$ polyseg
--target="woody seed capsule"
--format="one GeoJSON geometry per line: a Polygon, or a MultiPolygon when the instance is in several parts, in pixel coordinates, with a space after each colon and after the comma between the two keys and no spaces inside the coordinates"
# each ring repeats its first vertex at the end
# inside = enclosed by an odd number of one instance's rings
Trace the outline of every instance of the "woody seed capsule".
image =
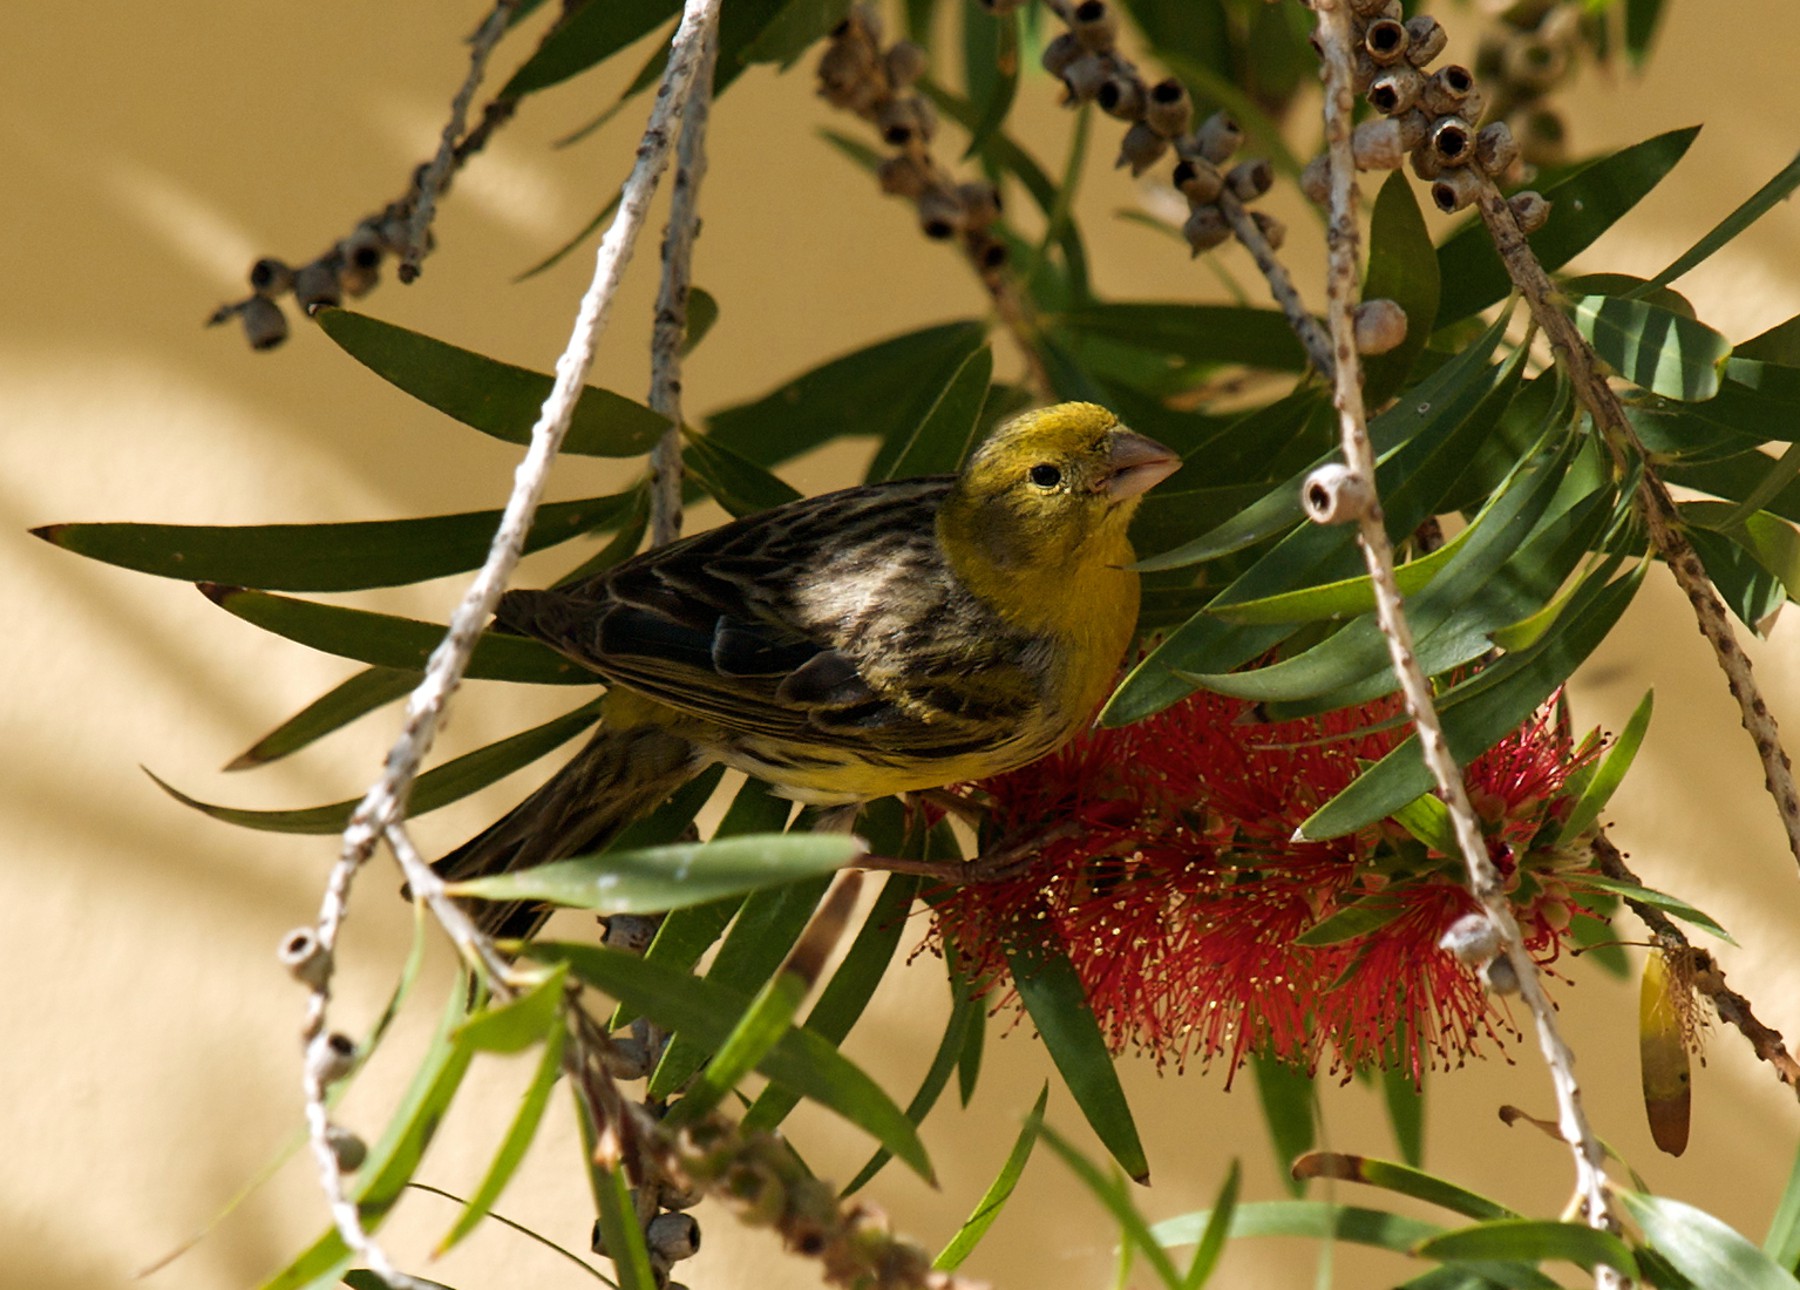
{"type": "Polygon", "coordinates": [[[1355,167],[1359,170],[1390,170],[1398,168],[1404,161],[1406,153],[1401,122],[1392,118],[1379,118],[1363,122],[1356,126],[1352,134],[1352,147],[1355,167]]]}
{"type": "Polygon", "coordinates": [[[1272,187],[1273,175],[1272,167],[1266,159],[1254,158],[1236,165],[1226,176],[1226,185],[1230,192],[1242,202],[1250,202],[1265,194],[1272,187]]]}
{"type": "Polygon", "coordinates": [[[926,68],[926,54],[922,47],[911,41],[901,41],[889,48],[884,57],[884,64],[890,84],[896,90],[905,89],[917,81],[923,74],[926,68]]]}
{"type": "Polygon", "coordinates": [[[1046,44],[1041,59],[1041,64],[1052,76],[1061,77],[1068,67],[1086,52],[1084,47],[1072,32],[1065,31],[1046,44]]]}
{"type": "Polygon", "coordinates": [[[1069,27],[1085,48],[1098,52],[1104,52],[1113,48],[1117,35],[1117,19],[1110,6],[1102,0],[1085,0],[1073,10],[1069,27]]]}
{"type": "Polygon", "coordinates": [[[1465,166],[1474,156],[1474,142],[1469,122],[1457,116],[1446,116],[1433,123],[1425,144],[1445,168],[1465,166]]]}
{"type": "Polygon", "coordinates": [[[1206,205],[1216,201],[1224,186],[1223,177],[1215,166],[1201,157],[1181,161],[1175,168],[1172,177],[1174,185],[1192,205],[1206,205]]]}
{"type": "Polygon", "coordinates": [[[1405,22],[1408,35],[1407,60],[1416,67],[1424,67],[1442,53],[1447,44],[1447,33],[1437,19],[1429,15],[1416,15],[1405,22]]]}
{"type": "Polygon", "coordinates": [[[1150,89],[1144,109],[1144,122],[1166,139],[1175,137],[1187,129],[1192,113],[1192,106],[1184,86],[1175,78],[1167,78],[1150,89]]]}
{"type": "Polygon", "coordinates": [[[1391,351],[1404,342],[1407,331],[1407,316],[1395,301],[1383,297],[1364,301],[1358,305],[1354,315],[1353,326],[1354,343],[1359,353],[1366,355],[1377,355],[1391,351]]]}
{"type": "Polygon", "coordinates": [[[1474,89],[1475,79],[1468,69],[1458,64],[1451,64],[1439,69],[1429,78],[1421,97],[1421,104],[1428,113],[1439,116],[1457,112],[1474,89]]]}
{"type": "Polygon", "coordinates": [[[1143,85],[1135,75],[1123,72],[1115,74],[1101,86],[1095,98],[1102,110],[1119,119],[1136,121],[1142,113],[1145,99],[1143,85]]]}
{"type": "Polygon", "coordinates": [[[1424,89],[1426,78],[1419,70],[1409,65],[1403,65],[1386,70],[1371,83],[1366,99],[1377,111],[1389,116],[1405,113],[1417,103],[1424,89]]]}
{"type": "Polygon", "coordinates": [[[1475,160],[1482,170],[1491,176],[1498,178],[1510,170],[1519,158],[1519,147],[1504,121],[1497,121],[1481,128],[1476,137],[1475,150],[1475,160]]]}
{"type": "Polygon", "coordinates": [[[1378,66],[1389,66],[1399,61],[1405,56],[1409,42],[1409,34],[1404,24],[1391,18],[1379,18],[1369,24],[1364,30],[1363,47],[1378,66]]]}
{"type": "Polygon", "coordinates": [[[923,161],[908,154],[899,154],[885,160],[878,169],[878,180],[883,191],[888,194],[915,199],[929,187],[931,180],[929,168],[923,161]]]}
{"type": "Polygon", "coordinates": [[[254,295],[245,301],[238,310],[239,319],[247,342],[253,350],[264,351],[280,345],[288,336],[288,322],[281,308],[265,295],[254,295]]]}
{"type": "Polygon", "coordinates": [[[1093,100],[1111,77],[1111,60],[1090,52],[1084,54],[1066,66],[1061,75],[1070,103],[1083,103],[1093,100]]]}
{"type": "Polygon", "coordinates": [[[926,236],[935,240],[948,239],[964,227],[966,216],[964,208],[956,193],[940,189],[932,189],[919,196],[917,206],[921,227],[926,236]]]}
{"type": "Polygon", "coordinates": [[[1168,148],[1168,140],[1144,121],[1135,121],[1122,138],[1120,154],[1115,164],[1119,167],[1129,166],[1133,175],[1137,176],[1156,162],[1168,148]]]}
{"type": "Polygon", "coordinates": [[[1446,214],[1460,211],[1474,202],[1486,180],[1478,168],[1464,166],[1445,170],[1431,185],[1431,198],[1438,209],[1446,214]]]}
{"type": "Polygon", "coordinates": [[[1549,216],[1552,204],[1536,191],[1526,190],[1515,194],[1508,200],[1508,204],[1522,231],[1528,234],[1534,233],[1543,227],[1549,216]]]}
{"type": "Polygon", "coordinates": [[[1223,164],[1231,158],[1243,143],[1244,133],[1234,118],[1225,112],[1218,112],[1208,117],[1200,126],[1194,136],[1201,156],[1216,165],[1223,164]]]}
{"type": "Polygon", "coordinates": [[[1229,240],[1231,236],[1230,226],[1222,211],[1215,204],[1193,207],[1183,226],[1182,233],[1190,246],[1193,256],[1212,249],[1229,240]]]}

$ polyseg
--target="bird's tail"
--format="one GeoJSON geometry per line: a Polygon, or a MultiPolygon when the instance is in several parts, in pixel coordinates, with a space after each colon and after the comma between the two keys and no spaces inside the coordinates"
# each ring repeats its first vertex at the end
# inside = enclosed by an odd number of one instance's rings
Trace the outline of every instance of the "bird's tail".
{"type": "MultiPolygon", "coordinates": [[[[500,820],[436,862],[435,868],[446,880],[455,881],[517,870],[598,850],[691,779],[705,765],[692,743],[678,734],[655,724],[617,726],[604,722],[584,748],[557,774],[500,820]]],[[[540,905],[486,903],[477,910],[478,924],[492,936],[519,937],[531,934],[548,914],[540,905]]]]}

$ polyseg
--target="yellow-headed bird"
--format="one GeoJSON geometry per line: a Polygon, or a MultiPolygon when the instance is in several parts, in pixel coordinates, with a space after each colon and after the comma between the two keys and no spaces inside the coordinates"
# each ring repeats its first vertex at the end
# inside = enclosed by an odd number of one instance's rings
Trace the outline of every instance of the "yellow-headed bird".
{"type": "Polygon", "coordinates": [[[957,475],[883,482],[800,500],[645,553],[588,580],[554,590],[508,592],[496,613],[500,627],[542,640],[612,684],[599,731],[570,764],[505,818],[439,862],[452,880],[518,868],[597,850],[710,763],[722,762],[771,783],[779,794],[807,803],[841,805],[989,776],[1032,762],[1073,735],[1104,698],[1135,630],[1140,588],[1126,529],[1143,493],[1180,467],[1179,458],[1094,404],[1068,403],[1024,414],[993,432],[957,475]]]}

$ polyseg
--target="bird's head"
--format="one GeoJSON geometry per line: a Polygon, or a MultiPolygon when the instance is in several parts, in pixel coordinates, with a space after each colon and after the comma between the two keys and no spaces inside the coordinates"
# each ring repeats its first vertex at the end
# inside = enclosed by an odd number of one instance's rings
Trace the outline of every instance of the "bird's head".
{"type": "Polygon", "coordinates": [[[1182,459],[1169,449],[1124,427],[1112,412],[1090,403],[1065,403],[1023,414],[1001,426],[967,459],[940,519],[942,536],[953,551],[978,552],[1000,570],[1058,567],[1087,557],[1129,563],[1126,528],[1144,493],[1178,469],[1182,459]]]}

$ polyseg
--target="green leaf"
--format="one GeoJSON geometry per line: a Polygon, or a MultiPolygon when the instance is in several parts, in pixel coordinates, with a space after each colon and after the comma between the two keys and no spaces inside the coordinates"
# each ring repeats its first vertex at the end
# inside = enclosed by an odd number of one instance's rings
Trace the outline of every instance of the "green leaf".
{"type": "Polygon", "coordinates": [[[1520,1218],[1515,1211],[1497,1202],[1412,1166],[1350,1153],[1320,1152],[1304,1157],[1295,1164],[1296,1171],[1309,1178],[1319,1177],[1364,1183],[1480,1220],[1520,1218]]]}
{"type": "MultiPolygon", "coordinates": [[[[560,943],[535,943],[526,948],[529,955],[542,961],[565,961],[582,980],[672,1030],[680,1031],[713,1052],[725,1041],[750,1004],[749,994],[712,980],[703,981],[626,952],[600,947],[560,943]]],[[[768,1078],[789,1086],[866,1131],[928,1181],[933,1181],[932,1169],[914,1126],[879,1087],[826,1041],[802,1028],[790,1028],[756,1067],[768,1078]]]]}
{"type": "Polygon", "coordinates": [[[842,21],[850,6],[850,0],[786,0],[773,6],[773,13],[744,45],[736,60],[741,65],[774,63],[786,68],[842,21]]]}
{"type": "Polygon", "coordinates": [[[592,910],[608,915],[659,913],[777,886],[838,869],[866,853],[862,840],[843,834],[763,834],[697,843],[681,843],[639,850],[616,850],[451,884],[452,894],[494,901],[530,900],[592,910]]]}
{"type": "Polygon", "coordinates": [[[1418,1244],[1417,1253],[1426,1257],[1449,1261],[1514,1260],[1533,1262],[1554,1258],[1573,1262],[1590,1271],[1601,1265],[1611,1267],[1634,1281],[1641,1275],[1629,1248],[1613,1233],[1570,1222],[1520,1218],[1494,1220],[1441,1234],[1418,1244]]]}
{"type": "MultiPolygon", "coordinates": [[[[1376,603],[1370,575],[1363,574],[1247,601],[1236,602],[1208,609],[1228,621],[1246,624],[1300,623],[1353,618],[1373,612],[1376,603]]],[[[1396,584],[1402,595],[1410,599],[1426,590],[1444,566],[1452,562],[1475,529],[1467,527],[1436,550],[1395,567],[1396,584]]]]}
{"type": "MultiPolygon", "coordinates": [[[[891,874],[840,964],[808,1014],[805,1026],[828,1042],[840,1045],[863,1013],[884,976],[906,928],[906,916],[921,880],[912,875],[891,874]]],[[[739,1123],[745,1133],[769,1131],[777,1127],[799,1101],[792,1091],[770,1085],[756,1098],[739,1123]]]]}
{"type": "Polygon", "coordinates": [[[1273,371],[1296,372],[1306,370],[1307,358],[1281,310],[1238,306],[1145,301],[1096,303],[1064,311],[1054,321],[1074,333],[1127,342],[1136,347],[1206,365],[1235,363],[1273,371]]]}
{"type": "MultiPolygon", "coordinates": [[[[1699,131],[1697,126],[1665,133],[1601,159],[1548,189],[1543,195],[1554,204],[1550,221],[1531,240],[1532,248],[1547,270],[1560,268],[1630,211],[1681,159],[1699,131]]],[[[1503,299],[1511,291],[1511,282],[1481,221],[1474,220],[1439,247],[1438,257],[1443,293],[1434,330],[1442,329],[1503,299]]]]}
{"type": "Polygon", "coordinates": [[[458,1028],[452,1038],[479,1051],[513,1054],[546,1041],[553,1031],[560,1031],[567,974],[566,967],[558,965],[543,973],[531,988],[505,1003],[489,1007],[468,1017],[458,1028]]]}
{"type": "Polygon", "coordinates": [[[501,98],[517,98],[555,85],[586,70],[635,42],[680,12],[680,0],[606,0],[577,7],[561,26],[547,34],[533,55],[516,71],[499,93],[501,98]]]}
{"type": "Polygon", "coordinates": [[[1074,967],[1059,949],[1019,937],[1004,946],[1015,987],[1048,1052],[1087,1121],[1108,1151],[1132,1179],[1147,1186],[1150,1173],[1141,1141],[1109,1050],[1074,967]]]}
{"type": "Polygon", "coordinates": [[[1453,857],[1460,855],[1460,844],[1447,806],[1433,791],[1423,794],[1394,813],[1391,818],[1405,828],[1410,835],[1441,855],[1453,857]]]}
{"type": "Polygon", "coordinates": [[[1418,1168],[1423,1161],[1426,1097],[1424,1085],[1425,1069],[1421,1067],[1417,1083],[1407,1067],[1405,1043],[1396,1040],[1396,1062],[1384,1067],[1378,1074],[1389,1121],[1402,1157],[1408,1166],[1418,1168]]]}
{"type": "MultiPolygon", "coordinates": [[[[1721,221],[1692,247],[1654,277],[1650,285],[1661,286],[1678,279],[1727,245],[1764,215],[1785,201],[1800,184],[1800,155],[1798,155],[1753,195],[1721,221]]],[[[1628,0],[1628,26],[1632,15],[1633,0],[1628,0]]]]}
{"type": "MultiPolygon", "coordinates": [[[[1311,926],[1293,938],[1292,944],[1312,947],[1342,944],[1370,934],[1389,924],[1406,912],[1406,907],[1399,901],[1375,894],[1349,904],[1311,926]]],[[[1285,1064],[1271,1063],[1285,1070],[1285,1064]]]]}
{"type": "Polygon", "coordinates": [[[951,1273],[959,1268],[995,1222],[1014,1191],[1028,1161],[1042,1129],[1049,1087],[1046,1082],[997,1176],[985,1192],[972,1213],[933,1261],[932,1269],[951,1273]]]}
{"type": "Polygon", "coordinates": [[[1623,0],[1625,15],[1625,40],[1627,53],[1634,66],[1641,67],[1647,58],[1664,8],[1665,0],[1623,0]]]}
{"type": "MultiPolygon", "coordinates": [[[[1589,588],[1536,646],[1508,656],[1442,695],[1439,707],[1450,752],[1459,765],[1464,765],[1505,737],[1531,716],[1601,641],[1621,615],[1641,583],[1646,566],[1642,566],[1611,584],[1589,588]]],[[[1340,836],[1384,818],[1432,787],[1432,778],[1423,761],[1415,733],[1304,821],[1298,835],[1310,841],[1340,836]]]]}
{"type": "MultiPolygon", "coordinates": [[[[1288,1236],[1368,1245],[1408,1254],[1419,1243],[1443,1231],[1434,1224],[1386,1212],[1314,1201],[1296,1200],[1240,1204],[1231,1220],[1229,1236],[1233,1239],[1264,1236],[1288,1236]]],[[[1151,1230],[1153,1238],[1166,1247],[1193,1244],[1201,1239],[1210,1221],[1211,1212],[1202,1210],[1158,1223],[1151,1230]]]]}
{"type": "Polygon", "coordinates": [[[1737,1232],[1707,1213],[1676,1200],[1620,1189],[1617,1198],[1644,1234],[1647,1245],[1662,1256],[1697,1287],[1730,1287],[1734,1290],[1793,1290],[1800,1282],[1737,1232]]]}
{"type": "MultiPolygon", "coordinates": [[[[581,246],[613,216],[619,204],[620,194],[615,192],[607,201],[579,230],[546,256],[514,276],[512,282],[517,285],[548,271],[581,246]]],[[[633,95],[633,90],[628,90],[625,95],[605,110],[586,127],[567,137],[563,142],[573,142],[584,135],[589,128],[596,129],[603,125],[621,110],[633,95]]]]}
{"type": "Polygon", "coordinates": [[[1316,1091],[1312,1080],[1305,1071],[1263,1053],[1253,1054],[1251,1063],[1263,1116],[1280,1175],[1290,1193],[1298,1197],[1303,1190],[1303,1182],[1291,1173],[1292,1162],[1312,1148],[1316,1140],[1317,1122],[1316,1091]]]}
{"type": "Polygon", "coordinates": [[[1792,1271],[1800,1261],[1800,1154],[1798,1152],[1761,1248],[1781,1267],[1792,1271]]]}
{"type": "Polygon", "coordinates": [[[1686,401],[1704,401],[1718,394],[1722,365],[1731,352],[1730,341],[1712,328],[1644,301],[1591,294],[1571,300],[1570,309],[1579,331],[1591,342],[1599,356],[1627,380],[1654,393],[1686,401]]]}
{"type": "MultiPolygon", "coordinates": [[[[329,605],[228,586],[201,582],[197,588],[227,612],[272,633],[320,651],[394,669],[422,671],[447,632],[446,626],[335,605],[329,605]]],[[[601,684],[598,675],[564,658],[537,641],[490,631],[477,643],[465,674],[470,679],[489,679],[538,684],[601,684]]]]}
{"type": "Polygon", "coordinates": [[[423,678],[419,671],[372,667],[357,672],[267,734],[224,767],[229,771],[248,769],[286,757],[373,710],[407,695],[423,678]]]}
{"type": "MultiPolygon", "coordinates": [[[[423,774],[416,780],[409,798],[408,814],[415,818],[462,798],[550,752],[599,720],[601,699],[543,724],[452,760],[423,774]]],[[[308,834],[329,834],[343,831],[361,799],[356,798],[314,807],[283,810],[251,810],[207,803],[186,795],[147,770],[146,774],[164,791],[183,804],[224,822],[261,831],[308,834]]]]}
{"type": "Polygon", "coordinates": [[[954,374],[985,341],[985,324],[962,320],[898,336],[831,361],[796,378],[758,400],[722,410],[708,419],[708,441],[767,467],[844,435],[870,435],[886,440],[920,424],[954,374]]]}
{"type": "MultiPolygon", "coordinates": [[[[441,1256],[471,1232],[489,1212],[500,1197],[534,1139],[553,1089],[561,1072],[561,1059],[567,1036],[567,1030],[559,1024],[548,1031],[539,1062],[511,1123],[484,1176],[453,1226],[438,1244],[433,1256],[441,1256]]],[[[559,984],[564,974],[559,969],[554,975],[559,984]]]]}
{"type": "Polygon", "coordinates": [[[1696,527],[1688,530],[1689,542],[1700,557],[1709,578],[1735,616],[1759,635],[1763,634],[1769,619],[1788,597],[1788,590],[1777,576],[1766,567],[1746,545],[1727,536],[1696,527]]]}
{"type": "Polygon", "coordinates": [[[1183,1290],[1200,1290],[1210,1278],[1224,1249],[1231,1223],[1236,1211],[1241,1184],[1241,1170],[1239,1162],[1234,1158],[1214,1204],[1182,1283],[1183,1290]]]}
{"type": "Polygon", "coordinates": [[[723,1101],[787,1033],[810,986],[805,976],[783,969],[761,987],[726,1038],[719,1044],[712,1058],[686,1087],[682,1096],[664,1117],[664,1123],[673,1131],[692,1124],[723,1101]]]}
{"type": "Polygon", "coordinates": [[[798,500],[802,494],[765,468],[707,437],[689,433],[681,456],[687,474],[735,518],[742,518],[798,500]]]}
{"type": "Polygon", "coordinates": [[[1042,1125],[1040,1133],[1046,1143],[1064,1162],[1089,1191],[1101,1202],[1119,1226],[1126,1245],[1144,1253],[1164,1286],[1178,1290],[1184,1281],[1161,1243],[1156,1240],[1117,1173],[1105,1174],[1049,1125],[1042,1125]]]}
{"type": "Polygon", "coordinates": [[[685,335],[680,352],[683,357],[692,353],[716,323],[720,314],[720,308],[715,296],[696,286],[690,286],[688,294],[685,335]]]}
{"type": "Polygon", "coordinates": [[[1558,839],[1568,840],[1577,838],[1595,823],[1623,779],[1639,750],[1653,711],[1654,689],[1647,691],[1604,759],[1597,767],[1558,832],[1558,839]]]}
{"type": "Polygon", "coordinates": [[[971,128],[971,141],[962,158],[965,162],[979,154],[1004,123],[1017,93],[1020,70],[1020,18],[1016,10],[1003,13],[990,13],[964,9],[964,36],[965,82],[969,86],[971,106],[977,114],[976,124],[971,128]]]}
{"type": "MultiPolygon", "coordinates": [[[[525,444],[553,385],[552,377],[504,363],[378,319],[337,308],[323,308],[313,315],[323,331],[353,358],[408,394],[485,434],[513,443],[525,444]]],[[[560,451],[580,455],[627,457],[647,452],[670,422],[638,402],[590,385],[582,394],[560,451]]]]}
{"type": "Polygon", "coordinates": [[[1362,295],[1364,300],[1390,298],[1405,311],[1408,333],[1400,346],[1389,352],[1364,359],[1364,398],[1367,408],[1378,408],[1399,391],[1424,350],[1438,312],[1441,289],[1437,259],[1431,236],[1409,182],[1398,170],[1384,183],[1375,200],[1369,242],[1369,265],[1362,295]]]}
{"type": "MultiPolygon", "coordinates": [[[[949,981],[952,997],[952,1008],[937,1049],[906,1110],[907,1118],[915,1125],[921,1124],[935,1106],[958,1062],[968,1028],[981,1013],[967,983],[951,964],[949,981]]],[[[875,1153],[842,1190],[841,1195],[850,1196],[868,1184],[886,1165],[890,1155],[884,1149],[875,1153]]]]}
{"type": "Polygon", "coordinates": [[[992,350],[983,344],[957,369],[921,422],[904,438],[885,442],[870,468],[869,480],[873,481],[955,473],[974,446],[984,406],[988,397],[993,364],[992,350]]]}
{"type": "Polygon", "coordinates": [[[1738,944],[1718,922],[1702,911],[1680,898],[1627,881],[1589,872],[1576,875],[1570,875],[1570,881],[1583,887],[1611,893],[1642,903],[1704,930],[1730,944],[1738,944]]]}
{"type": "Polygon", "coordinates": [[[263,1283],[261,1290],[327,1290],[337,1283],[356,1258],[333,1226],[278,1273],[263,1283]]]}
{"type": "MultiPolygon", "coordinates": [[[[57,546],[106,563],[164,577],[288,591],[343,591],[411,583],[477,568],[486,558],[501,512],[481,511],[408,520],[342,523],[235,526],[191,526],[130,523],[69,523],[33,528],[33,534],[57,546]]],[[[628,511],[633,492],[541,506],[524,547],[527,553],[597,530],[611,527],[628,511]]]]}

